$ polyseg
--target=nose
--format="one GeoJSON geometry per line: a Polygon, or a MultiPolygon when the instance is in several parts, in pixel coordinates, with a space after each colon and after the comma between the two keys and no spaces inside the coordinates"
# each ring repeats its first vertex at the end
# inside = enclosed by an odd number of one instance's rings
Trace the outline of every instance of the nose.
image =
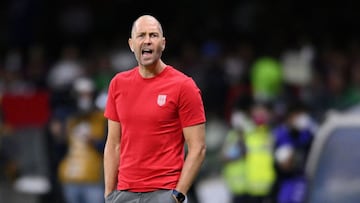
{"type": "Polygon", "coordinates": [[[144,39],[144,43],[149,44],[151,43],[151,39],[150,35],[146,35],[144,39]]]}

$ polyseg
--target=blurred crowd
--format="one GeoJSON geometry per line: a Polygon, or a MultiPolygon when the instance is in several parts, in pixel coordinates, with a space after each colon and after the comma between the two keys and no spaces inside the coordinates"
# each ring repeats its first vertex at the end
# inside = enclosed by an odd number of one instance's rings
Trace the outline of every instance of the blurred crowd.
{"type": "MultiPolygon", "coordinates": [[[[175,67],[193,78],[201,90],[207,117],[207,138],[208,154],[200,175],[189,195],[193,203],[202,203],[201,182],[212,177],[220,177],[232,203],[247,202],[302,202],[306,191],[306,180],[304,169],[313,137],[330,111],[356,111],[360,102],[360,38],[350,38],[341,43],[323,32],[328,37],[320,40],[318,35],[311,35],[303,30],[296,33],[298,21],[289,32],[292,37],[282,38],[287,31],[279,31],[278,26],[271,32],[267,30],[266,20],[262,20],[264,27],[254,27],[255,20],[265,13],[263,8],[274,8],[266,3],[241,1],[228,12],[218,12],[215,4],[209,3],[209,12],[231,20],[223,24],[217,15],[209,15],[202,27],[189,34],[186,28],[194,26],[189,16],[175,15],[170,19],[177,23],[169,24],[159,12],[160,21],[164,19],[165,36],[169,35],[167,51],[163,57],[166,63],[175,67]],[[222,25],[226,27],[221,34],[222,25]],[[264,31],[268,33],[253,34],[264,31]]],[[[46,32],[38,24],[34,24],[36,32],[32,30],[32,22],[38,22],[35,13],[42,8],[37,0],[21,1],[6,4],[9,24],[8,38],[1,34],[0,81],[0,200],[15,202],[6,191],[11,187],[17,194],[32,194],[38,198],[33,202],[86,203],[103,202],[102,152],[106,135],[106,122],[102,113],[105,106],[109,81],[117,73],[136,66],[136,61],[127,46],[128,29],[132,20],[121,20],[124,31],[113,28],[117,36],[108,40],[104,33],[93,31],[97,25],[97,29],[108,29],[110,18],[119,16],[104,15],[114,2],[120,7],[130,5],[128,1],[121,2],[111,1],[94,10],[105,17],[98,19],[91,8],[81,1],[62,3],[57,12],[58,33],[46,32]],[[43,43],[32,35],[49,34],[43,43]],[[57,37],[52,44],[52,35],[57,37]],[[98,21],[107,22],[100,25],[98,21]]],[[[196,4],[194,10],[201,7],[196,4]]]]}

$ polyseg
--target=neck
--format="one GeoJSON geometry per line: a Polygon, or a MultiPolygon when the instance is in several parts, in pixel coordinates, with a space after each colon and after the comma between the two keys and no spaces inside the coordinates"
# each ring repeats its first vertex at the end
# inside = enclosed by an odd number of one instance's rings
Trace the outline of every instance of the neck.
{"type": "Polygon", "coordinates": [[[166,66],[167,65],[160,60],[156,63],[148,66],[140,65],[139,66],[139,71],[140,75],[144,78],[150,78],[154,77],[163,71],[166,66]]]}

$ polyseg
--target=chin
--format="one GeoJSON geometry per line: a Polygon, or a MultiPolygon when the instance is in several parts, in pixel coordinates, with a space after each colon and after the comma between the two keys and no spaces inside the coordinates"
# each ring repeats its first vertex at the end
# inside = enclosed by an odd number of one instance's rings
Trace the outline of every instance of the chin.
{"type": "Polygon", "coordinates": [[[154,61],[150,61],[152,62],[144,62],[143,61],[142,66],[146,67],[150,67],[154,65],[155,64],[154,61]]]}

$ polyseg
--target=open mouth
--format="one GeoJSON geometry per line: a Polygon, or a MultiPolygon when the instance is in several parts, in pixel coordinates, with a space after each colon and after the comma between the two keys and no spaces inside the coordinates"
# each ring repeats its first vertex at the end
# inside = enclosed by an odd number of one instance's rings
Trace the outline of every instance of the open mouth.
{"type": "Polygon", "coordinates": [[[149,49],[142,49],[142,52],[141,52],[143,56],[150,55],[153,53],[153,50],[149,49]]]}

